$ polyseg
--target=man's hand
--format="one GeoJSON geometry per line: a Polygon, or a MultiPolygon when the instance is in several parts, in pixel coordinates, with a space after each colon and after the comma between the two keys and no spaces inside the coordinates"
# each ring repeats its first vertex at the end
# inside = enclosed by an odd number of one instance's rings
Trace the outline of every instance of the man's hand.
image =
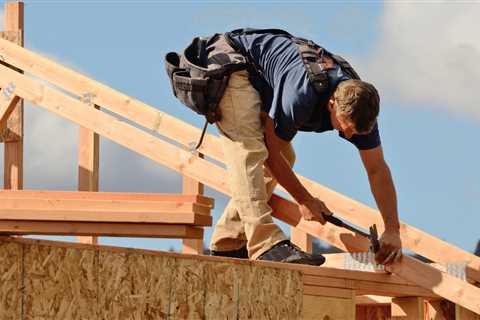
{"type": "Polygon", "coordinates": [[[375,254],[375,259],[377,263],[385,265],[389,265],[400,261],[402,256],[401,249],[402,246],[399,232],[393,231],[385,231],[382,235],[379,241],[380,243],[380,247],[379,251],[375,254]]]}
{"type": "Polygon", "coordinates": [[[331,210],[326,206],[324,202],[317,198],[313,197],[304,202],[299,205],[299,208],[304,220],[311,221],[317,221],[324,225],[326,221],[323,215],[332,215],[331,210]]]}

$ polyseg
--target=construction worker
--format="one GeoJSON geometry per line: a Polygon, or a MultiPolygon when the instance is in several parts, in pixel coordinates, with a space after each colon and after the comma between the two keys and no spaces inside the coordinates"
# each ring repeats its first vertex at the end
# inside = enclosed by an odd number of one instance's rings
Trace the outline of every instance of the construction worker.
{"type": "MultiPolygon", "coordinates": [[[[336,129],[340,137],[354,144],[358,149],[369,179],[371,189],[385,223],[385,231],[380,239],[380,249],[375,256],[378,263],[389,264],[401,256],[401,245],[395,188],[388,166],[383,156],[377,121],[379,110],[379,96],[373,85],[360,80],[357,74],[345,60],[310,41],[294,37],[282,30],[265,30],[241,29],[220,36],[216,34],[205,47],[198,46],[201,38],[194,39],[195,49],[187,49],[185,54],[194,53],[200,62],[208,58],[208,66],[227,65],[232,62],[246,60],[249,68],[231,73],[218,105],[221,116],[216,123],[219,132],[229,179],[232,197],[215,227],[211,240],[211,255],[319,265],[326,260],[321,254],[307,254],[291,243],[279,227],[273,222],[268,201],[276,184],[280,183],[296,201],[305,220],[314,220],[325,225],[324,215],[333,214],[322,200],[313,196],[296,177],[292,169],[296,157],[290,142],[298,131],[323,132],[336,129]]],[[[327,151],[319,150],[319,163],[328,163],[327,151]]],[[[173,90],[178,98],[185,85],[173,90]]],[[[176,64],[181,59],[173,58],[176,64]]],[[[193,99],[188,99],[184,99],[188,104],[193,99]]]]}

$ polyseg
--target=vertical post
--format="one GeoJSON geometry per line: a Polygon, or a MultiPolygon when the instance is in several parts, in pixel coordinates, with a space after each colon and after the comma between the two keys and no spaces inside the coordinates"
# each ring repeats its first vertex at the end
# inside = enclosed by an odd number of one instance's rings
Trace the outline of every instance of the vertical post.
{"type": "MultiPolygon", "coordinates": [[[[189,177],[183,176],[183,191],[182,189],[183,194],[204,195],[204,185],[201,183],[189,177]]],[[[182,244],[182,253],[189,254],[196,254],[198,255],[203,254],[203,239],[183,239],[182,244]]],[[[199,157],[203,158],[203,154],[198,154],[199,157]]]]}
{"type": "Polygon", "coordinates": [[[425,318],[425,313],[424,302],[422,298],[416,297],[399,297],[397,298],[392,298],[391,308],[391,312],[392,320],[416,320],[425,318]]]}
{"type": "MultiPolygon", "coordinates": [[[[99,135],[96,133],[84,127],[80,127],[79,132],[78,166],[78,191],[88,191],[97,192],[99,189],[99,135]]],[[[81,236],[76,238],[82,243],[97,244],[98,242],[98,237],[93,237],[81,236]]],[[[99,110],[99,107],[92,105],[89,99],[85,99],[87,104],[85,107],[94,107],[99,110]]]]}
{"type": "Polygon", "coordinates": [[[313,248],[312,245],[312,236],[308,234],[303,231],[296,228],[292,226],[290,231],[291,241],[293,243],[299,247],[304,251],[310,253],[312,253],[313,248]]]}
{"type": "MultiPolygon", "coordinates": [[[[22,98],[17,104],[7,121],[6,130],[1,134],[1,138],[5,144],[4,151],[4,188],[16,190],[23,189],[23,102],[22,98]]],[[[20,33],[15,42],[23,47],[24,17],[24,6],[23,2],[7,2],[5,5],[5,32],[14,31],[20,33]]]]}

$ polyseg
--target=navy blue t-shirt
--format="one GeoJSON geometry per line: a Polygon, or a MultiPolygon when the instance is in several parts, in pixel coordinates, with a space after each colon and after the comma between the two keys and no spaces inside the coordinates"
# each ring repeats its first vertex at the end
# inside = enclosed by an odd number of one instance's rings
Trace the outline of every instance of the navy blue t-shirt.
{"type": "MultiPolygon", "coordinates": [[[[329,70],[329,90],[323,95],[318,94],[310,82],[296,44],[287,37],[279,35],[257,33],[259,34],[236,35],[231,38],[237,47],[241,49],[256,66],[257,70],[250,72],[250,80],[253,86],[260,94],[263,104],[263,110],[273,119],[276,135],[287,141],[291,141],[298,131],[309,131],[322,132],[334,129],[330,120],[330,113],[327,107],[328,101],[339,82],[350,79],[338,65],[329,70]]],[[[374,148],[380,145],[380,138],[377,124],[368,135],[355,135],[348,140],[340,133],[341,137],[353,143],[358,149],[362,150],[374,148]]]]}

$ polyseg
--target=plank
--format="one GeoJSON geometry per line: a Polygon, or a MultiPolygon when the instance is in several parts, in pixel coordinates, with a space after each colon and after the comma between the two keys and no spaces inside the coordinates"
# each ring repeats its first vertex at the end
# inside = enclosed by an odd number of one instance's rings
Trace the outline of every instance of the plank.
{"type": "MultiPolygon", "coordinates": [[[[4,188],[16,190],[23,188],[23,102],[20,98],[8,117],[5,128],[0,133],[0,141],[4,142],[4,188]]],[[[17,34],[17,37],[7,37],[15,41],[16,45],[6,40],[0,39],[16,47],[23,47],[24,13],[24,6],[23,2],[6,2],[4,5],[4,26],[5,34],[17,34]]],[[[14,88],[9,84],[2,84],[3,91],[8,87],[14,92],[14,88]]]]}
{"type": "Polygon", "coordinates": [[[356,319],[355,312],[355,298],[349,299],[329,297],[324,297],[304,295],[303,298],[303,319],[307,320],[318,319],[322,320],[335,319],[356,319]]]}
{"type": "MultiPolygon", "coordinates": [[[[62,66],[35,53],[0,39],[0,52],[5,58],[7,62],[22,68],[37,76],[42,77],[59,86],[80,96],[87,92],[92,93],[93,102],[141,125],[186,146],[195,141],[200,136],[200,130],[192,126],[158,110],[62,66]]],[[[432,260],[443,263],[463,261],[467,262],[471,270],[467,273],[474,279],[480,282],[480,259],[469,253],[406,224],[402,224],[402,239],[404,246],[432,260]],[[433,249],[441,246],[442,250],[433,249]]],[[[313,194],[319,197],[341,217],[353,223],[366,228],[375,223],[380,229],[383,225],[378,211],[357,202],[303,177],[299,176],[301,180],[313,194]]],[[[207,133],[200,151],[207,156],[219,161],[223,161],[223,155],[217,138],[207,133]]]]}
{"type": "Polygon", "coordinates": [[[364,294],[387,296],[394,297],[413,296],[430,297],[434,296],[431,291],[417,286],[412,286],[408,284],[401,284],[385,282],[379,282],[360,280],[312,276],[304,276],[304,285],[311,285],[327,287],[351,289],[364,294]]]}
{"type": "Polygon", "coordinates": [[[116,200],[135,201],[155,201],[188,202],[194,202],[211,208],[212,209],[214,205],[214,200],[205,196],[195,195],[186,195],[166,193],[146,193],[124,192],[92,192],[70,191],[32,190],[0,190],[0,199],[10,198],[15,199],[23,199],[27,198],[36,199],[50,199],[54,200],[69,199],[100,200],[107,200],[112,201],[116,200]]]}
{"type": "Polygon", "coordinates": [[[211,216],[186,212],[173,214],[167,213],[147,211],[128,212],[101,210],[83,210],[79,209],[75,210],[43,209],[0,209],[0,220],[21,220],[44,221],[67,221],[90,222],[117,222],[140,223],[184,224],[189,224],[203,226],[209,226],[212,222],[211,216]]]}
{"type": "Polygon", "coordinates": [[[33,235],[31,234],[42,235],[62,235],[85,236],[100,236],[123,237],[143,237],[166,238],[203,238],[203,228],[183,225],[147,224],[117,223],[81,222],[56,222],[44,221],[40,222],[36,221],[10,221],[0,220],[0,234],[33,235]]]}
{"type": "Polygon", "coordinates": [[[195,213],[205,215],[209,215],[210,211],[209,207],[199,204],[187,202],[182,202],[164,201],[160,202],[156,201],[141,201],[119,200],[96,200],[64,199],[46,198],[48,199],[28,198],[0,198],[0,209],[5,210],[39,210],[66,210],[70,211],[74,210],[105,211],[130,212],[141,212],[162,213],[174,215],[184,213],[195,213]]]}
{"type": "Polygon", "coordinates": [[[428,289],[437,294],[480,315],[480,289],[468,283],[440,271],[433,267],[419,261],[411,257],[404,255],[401,262],[387,267],[388,271],[392,272],[402,278],[415,283],[424,288],[428,289]]]}
{"type": "MultiPolygon", "coordinates": [[[[182,176],[182,194],[192,194],[196,195],[198,194],[202,195],[204,192],[204,185],[199,182],[198,181],[187,176],[182,176]]],[[[203,254],[204,247],[204,243],[203,239],[199,240],[195,239],[182,239],[182,252],[186,254],[203,254]]],[[[198,154],[199,158],[203,158],[203,154],[198,154]]]]}
{"type": "Polygon", "coordinates": [[[348,299],[354,299],[355,295],[355,294],[354,290],[349,289],[337,288],[325,287],[305,285],[304,284],[303,293],[305,295],[313,296],[332,297],[348,299]]]}
{"type": "Polygon", "coordinates": [[[424,302],[422,298],[416,297],[403,297],[401,298],[393,298],[391,305],[391,312],[392,320],[412,320],[425,319],[425,313],[424,302]]]}
{"type": "MultiPolygon", "coordinates": [[[[99,192],[99,135],[96,133],[84,127],[80,127],[79,130],[78,159],[78,191],[84,191],[99,192]]],[[[98,244],[98,238],[94,237],[78,237],[77,240],[83,243],[98,244]]],[[[100,107],[92,105],[87,101],[83,101],[88,105],[97,109],[100,107]]]]}

